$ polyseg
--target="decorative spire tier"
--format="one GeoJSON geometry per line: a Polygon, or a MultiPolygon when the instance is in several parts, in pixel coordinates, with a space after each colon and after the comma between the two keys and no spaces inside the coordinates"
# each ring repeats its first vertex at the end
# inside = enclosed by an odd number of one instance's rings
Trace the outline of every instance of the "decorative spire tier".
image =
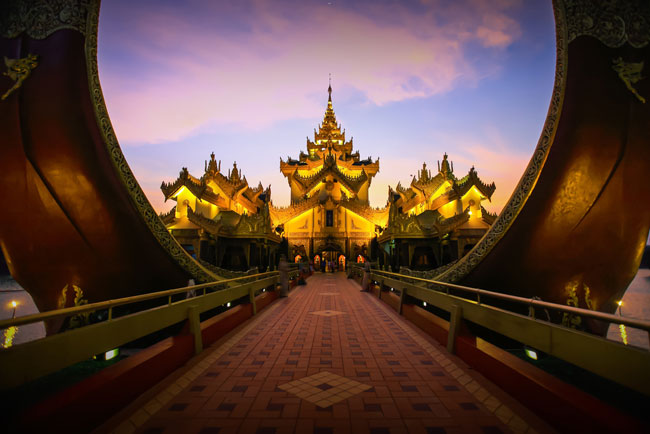
{"type": "Polygon", "coordinates": [[[314,140],[307,139],[307,153],[301,152],[298,159],[288,158],[286,162],[282,160],[280,166],[282,172],[287,179],[292,190],[291,202],[298,203],[320,193],[326,186],[335,187],[327,189],[328,193],[320,196],[330,197],[339,202],[342,194],[349,198],[355,198],[368,203],[368,189],[372,179],[379,170],[379,160],[373,161],[369,158],[361,161],[358,151],[353,153],[353,140],[346,141],[345,134],[337,120],[332,101],[332,90],[331,81],[328,88],[328,100],[323,120],[314,132],[314,140]]]}

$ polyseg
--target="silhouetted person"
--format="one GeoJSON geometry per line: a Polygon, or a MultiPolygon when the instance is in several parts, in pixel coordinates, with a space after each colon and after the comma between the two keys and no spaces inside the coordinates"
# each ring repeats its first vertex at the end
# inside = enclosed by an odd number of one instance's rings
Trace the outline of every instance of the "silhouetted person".
{"type": "Polygon", "coordinates": [[[370,279],[371,266],[369,261],[367,258],[364,264],[364,270],[362,282],[361,287],[362,287],[362,291],[369,291],[370,279]]]}
{"type": "Polygon", "coordinates": [[[289,293],[289,265],[286,259],[286,255],[281,255],[278,267],[280,280],[280,293],[279,297],[287,297],[289,293]]]}

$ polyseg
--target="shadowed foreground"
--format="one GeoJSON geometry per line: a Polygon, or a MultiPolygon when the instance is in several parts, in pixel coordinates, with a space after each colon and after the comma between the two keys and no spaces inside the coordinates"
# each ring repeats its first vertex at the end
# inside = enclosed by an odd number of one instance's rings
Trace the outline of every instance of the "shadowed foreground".
{"type": "Polygon", "coordinates": [[[525,432],[531,430],[548,430],[533,415],[431,339],[416,329],[371,295],[359,292],[359,286],[342,275],[318,274],[311,277],[306,285],[292,292],[289,298],[280,300],[218,344],[206,350],[198,362],[173,376],[157,390],[122,413],[123,420],[118,427],[106,425],[105,430],[149,432],[334,433],[408,433],[525,432]]]}

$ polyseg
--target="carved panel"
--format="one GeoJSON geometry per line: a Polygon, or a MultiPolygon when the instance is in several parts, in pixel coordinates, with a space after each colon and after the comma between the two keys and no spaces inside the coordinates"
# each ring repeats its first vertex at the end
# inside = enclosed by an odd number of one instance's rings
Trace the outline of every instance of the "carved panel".
{"type": "Polygon", "coordinates": [[[17,37],[23,33],[35,39],[44,39],[56,31],[63,29],[72,29],[86,35],[86,23],[91,10],[98,10],[97,1],[93,0],[8,0],[4,16],[0,16],[0,29],[2,29],[2,37],[9,39],[17,37]]]}
{"type": "Polygon", "coordinates": [[[643,0],[606,1],[601,0],[565,0],[567,15],[568,43],[580,36],[586,35],[594,37],[607,46],[612,48],[619,47],[627,43],[636,48],[644,47],[650,40],[650,2],[643,0]]]}

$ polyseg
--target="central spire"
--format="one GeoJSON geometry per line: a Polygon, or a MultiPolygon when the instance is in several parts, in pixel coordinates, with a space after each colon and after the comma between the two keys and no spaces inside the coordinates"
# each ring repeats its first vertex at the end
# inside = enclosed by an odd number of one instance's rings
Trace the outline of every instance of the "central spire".
{"type": "Polygon", "coordinates": [[[328,90],[328,100],[327,107],[323,121],[321,125],[321,130],[326,129],[334,132],[336,129],[336,133],[339,133],[339,126],[337,125],[336,116],[333,109],[332,98],[331,75],[330,76],[328,90]]]}
{"type": "Polygon", "coordinates": [[[332,102],[331,95],[332,91],[331,82],[331,73],[329,74],[329,78],[328,95],[329,93],[328,102],[328,108],[332,108],[332,102]]]}

